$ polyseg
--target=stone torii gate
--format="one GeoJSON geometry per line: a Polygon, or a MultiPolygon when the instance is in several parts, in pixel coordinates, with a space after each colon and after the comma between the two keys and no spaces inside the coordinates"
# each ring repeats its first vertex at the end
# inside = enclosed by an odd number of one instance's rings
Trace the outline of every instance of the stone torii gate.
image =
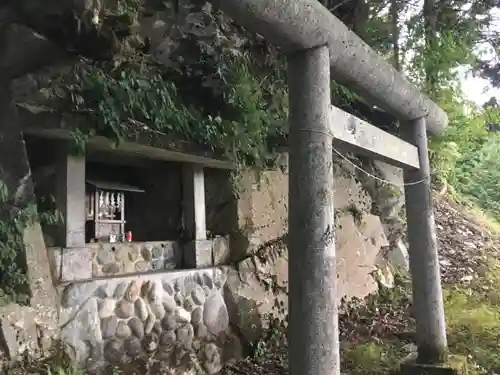
{"type": "Polygon", "coordinates": [[[317,0],[211,0],[214,4],[241,25],[265,37],[267,41],[279,46],[288,58],[288,74],[290,113],[289,218],[289,351],[290,371],[291,375],[336,375],[340,374],[338,319],[336,300],[337,282],[334,227],[332,144],[341,144],[356,152],[366,154],[404,168],[404,175],[409,247],[418,352],[417,360],[402,366],[403,372],[416,374],[442,371],[446,366],[447,342],[435,225],[431,200],[430,172],[427,143],[427,132],[441,134],[449,121],[444,111],[422,93],[359,38],[317,0]],[[331,106],[330,87],[331,77],[354,90],[366,99],[397,117],[402,123],[402,140],[331,106]]]}

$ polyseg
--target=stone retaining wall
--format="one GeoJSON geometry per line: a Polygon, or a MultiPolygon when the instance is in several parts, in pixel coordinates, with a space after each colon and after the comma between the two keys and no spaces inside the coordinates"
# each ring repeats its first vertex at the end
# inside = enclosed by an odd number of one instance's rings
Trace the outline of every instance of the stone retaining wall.
{"type": "Polygon", "coordinates": [[[165,269],[174,269],[179,264],[178,260],[180,256],[179,245],[174,241],[164,241],[160,242],[126,243],[94,243],[82,248],[49,248],[55,280],[64,282],[89,279],[97,277],[119,275],[165,269]]]}
{"type": "Polygon", "coordinates": [[[227,270],[222,268],[169,272],[129,277],[97,280],[68,284],[62,294],[62,310],[61,339],[68,347],[76,362],[90,367],[99,366],[106,362],[115,363],[143,357],[160,360],[164,365],[179,370],[189,371],[201,365],[208,374],[218,373],[225,361],[238,357],[241,353],[239,341],[231,331],[228,312],[223,296],[223,292],[227,277],[227,270]]]}
{"type": "MultiPolygon", "coordinates": [[[[106,276],[123,276],[129,274],[152,271],[177,269],[183,267],[182,245],[175,241],[155,241],[157,242],[117,243],[113,244],[105,243],[97,243],[89,244],[82,248],[49,248],[50,259],[54,277],[57,282],[68,282],[89,279],[106,276]]],[[[208,258],[212,260],[212,265],[222,265],[228,261],[229,243],[229,237],[217,237],[211,241],[212,245],[207,251],[209,251],[208,258]]]]}

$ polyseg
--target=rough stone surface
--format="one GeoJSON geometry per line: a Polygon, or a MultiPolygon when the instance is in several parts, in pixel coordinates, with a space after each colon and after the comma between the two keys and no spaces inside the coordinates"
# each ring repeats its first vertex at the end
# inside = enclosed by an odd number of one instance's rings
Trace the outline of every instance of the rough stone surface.
{"type": "Polygon", "coordinates": [[[390,263],[400,270],[407,271],[409,270],[409,256],[407,247],[402,239],[398,239],[391,247],[388,252],[387,257],[390,263]]]}
{"type": "Polygon", "coordinates": [[[124,319],[126,319],[132,317],[134,313],[134,307],[132,303],[123,299],[116,304],[116,308],[115,312],[118,317],[124,319]]]}
{"type": "Polygon", "coordinates": [[[115,335],[118,324],[118,319],[115,315],[107,317],[101,319],[101,325],[102,337],[106,339],[107,338],[111,338],[115,335]]]}
{"type": "Polygon", "coordinates": [[[74,248],[63,249],[56,247],[50,248],[52,269],[55,270],[57,281],[71,281],[91,279],[91,278],[112,275],[125,275],[129,273],[144,272],[151,270],[168,269],[173,269],[178,266],[177,261],[180,250],[179,245],[173,241],[164,241],[160,242],[126,243],[109,244],[105,243],[99,243],[87,244],[85,248],[72,249],[74,248]]]}
{"type": "Polygon", "coordinates": [[[36,311],[29,309],[31,310],[17,308],[16,310],[12,309],[9,314],[4,310],[5,316],[8,319],[2,319],[1,336],[6,346],[1,348],[4,355],[11,360],[16,360],[20,359],[22,354],[26,350],[33,355],[37,355],[39,348],[35,345],[37,337],[37,332],[36,325],[33,323],[36,316],[36,311]]]}
{"type": "Polygon", "coordinates": [[[230,260],[230,255],[231,257],[230,250],[229,237],[217,236],[213,241],[212,255],[213,257],[213,265],[217,266],[221,265],[225,265],[229,264],[230,260]]]}
{"type": "Polygon", "coordinates": [[[378,261],[377,261],[381,248],[388,245],[380,219],[376,216],[372,215],[365,215],[360,223],[356,223],[354,219],[351,215],[346,215],[338,219],[336,223],[337,233],[336,241],[337,257],[337,265],[339,298],[345,297],[350,298],[354,297],[361,298],[377,291],[377,284],[372,274],[377,268],[378,261]]]}
{"type": "Polygon", "coordinates": [[[100,319],[103,319],[113,315],[116,302],[114,299],[108,298],[106,298],[99,302],[99,315],[100,319]]]}
{"type": "MultiPolygon", "coordinates": [[[[62,281],[67,282],[90,279],[95,277],[110,276],[124,276],[131,273],[174,269],[179,267],[181,249],[178,243],[173,241],[163,241],[161,242],[127,243],[108,244],[104,243],[98,243],[88,244],[83,248],[76,249],[72,248],[65,249],[58,247],[49,248],[50,260],[51,267],[58,282],[62,281]]],[[[229,237],[218,237],[211,240],[198,241],[188,244],[184,250],[188,252],[186,261],[193,263],[193,268],[208,267],[214,265],[224,265],[229,263],[230,256],[229,237]]],[[[138,291],[132,291],[130,298],[134,298],[138,291]]]]}
{"type": "MultiPolygon", "coordinates": [[[[38,332],[42,332],[49,337],[57,328],[57,292],[52,282],[52,275],[41,226],[36,221],[34,225],[26,227],[23,234],[23,242],[31,295],[30,302],[30,307],[23,307],[11,304],[0,308],[1,333],[5,339],[7,348],[1,348],[10,359],[17,359],[24,351],[37,356],[43,348],[39,347],[38,332]]],[[[9,198],[15,197],[16,208],[24,208],[28,205],[35,202],[32,173],[21,125],[19,121],[15,104],[10,95],[9,84],[0,85],[0,179],[10,194],[9,198]]],[[[6,210],[12,210],[11,205],[0,205],[0,218],[7,214],[6,210]]]]}
{"type": "Polygon", "coordinates": [[[402,169],[390,165],[379,161],[373,161],[371,170],[369,170],[372,174],[389,183],[384,183],[363,173],[356,173],[356,175],[362,183],[364,188],[370,196],[373,203],[372,210],[372,214],[379,216],[381,222],[382,222],[389,245],[386,251],[386,255],[400,271],[404,271],[408,269],[408,255],[404,244],[401,239],[405,237],[404,230],[404,222],[399,216],[405,202],[403,183],[403,173],[402,169]]]}
{"type": "MultiPolygon", "coordinates": [[[[255,342],[260,338],[268,323],[269,316],[285,321],[288,303],[287,295],[288,289],[288,251],[284,241],[277,241],[266,244],[256,255],[239,262],[237,268],[229,270],[224,296],[228,311],[231,324],[237,327],[247,342],[255,342]]],[[[377,270],[378,258],[382,249],[388,245],[383,226],[377,216],[365,212],[356,219],[348,211],[336,219],[336,244],[339,299],[343,297],[349,298],[356,297],[361,298],[377,290],[377,285],[372,275],[377,270]]]]}
{"type": "Polygon", "coordinates": [[[203,365],[209,373],[221,368],[223,364],[222,358],[238,358],[238,346],[227,342],[228,338],[234,339],[229,323],[229,317],[223,294],[227,278],[227,269],[213,268],[203,270],[181,271],[124,278],[102,279],[76,283],[66,287],[62,293],[65,301],[64,315],[68,320],[62,323],[61,337],[68,347],[68,351],[76,362],[83,364],[90,359],[96,363],[104,361],[113,363],[126,361],[138,357],[162,359],[165,364],[175,368],[192,354],[203,358],[203,365]],[[203,287],[210,292],[206,297],[203,287]],[[173,292],[179,303],[175,302],[173,292]]]}
{"type": "Polygon", "coordinates": [[[229,320],[227,308],[223,298],[220,293],[213,293],[207,300],[204,306],[203,321],[208,330],[211,334],[216,335],[226,330],[229,324],[229,320]]]}
{"type": "MultiPolygon", "coordinates": [[[[281,238],[287,234],[288,224],[288,164],[287,155],[283,153],[280,168],[258,174],[251,170],[244,171],[239,181],[239,192],[240,198],[237,203],[238,221],[237,227],[245,234],[239,238],[231,238],[231,260],[237,262],[249,256],[253,255],[258,248],[264,246],[269,242],[281,238]]],[[[334,203],[335,211],[343,213],[356,211],[362,213],[370,213],[372,209],[373,199],[361,180],[355,174],[356,170],[344,162],[337,160],[335,165],[334,186],[334,203]]],[[[218,220],[230,220],[226,217],[222,217],[218,220]]]]}
{"type": "Polygon", "coordinates": [[[197,240],[187,243],[184,247],[184,261],[186,266],[192,268],[199,268],[208,267],[213,264],[212,246],[212,240],[197,240]]]}
{"type": "Polygon", "coordinates": [[[64,250],[60,248],[54,249],[51,252],[53,258],[54,268],[58,274],[56,277],[61,281],[84,279],[89,279],[93,277],[92,262],[92,258],[91,253],[80,248],[74,249],[70,249],[64,250]]]}
{"type": "Polygon", "coordinates": [[[148,308],[146,304],[142,298],[138,298],[135,302],[135,315],[142,321],[146,321],[149,315],[148,308]]]}
{"type": "MultiPolygon", "coordinates": [[[[230,269],[227,282],[224,287],[224,296],[228,310],[228,314],[231,325],[238,327],[239,332],[246,341],[252,343],[258,341],[267,326],[267,317],[271,314],[276,318],[284,320],[286,315],[288,302],[287,294],[288,286],[288,255],[284,243],[271,244],[267,249],[268,253],[265,257],[266,261],[262,262],[257,256],[246,259],[238,264],[238,269],[230,269]],[[283,306],[283,310],[277,310],[276,306],[283,306]]],[[[202,331],[208,328],[203,324],[202,331]]]]}

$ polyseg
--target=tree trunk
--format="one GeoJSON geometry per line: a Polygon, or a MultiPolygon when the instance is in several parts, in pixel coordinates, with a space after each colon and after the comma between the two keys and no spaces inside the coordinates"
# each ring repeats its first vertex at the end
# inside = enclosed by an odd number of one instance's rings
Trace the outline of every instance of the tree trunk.
{"type": "Polygon", "coordinates": [[[438,73],[435,65],[432,60],[432,58],[437,48],[437,37],[436,33],[437,27],[437,11],[435,3],[435,0],[424,0],[423,10],[424,26],[424,36],[425,40],[424,57],[425,88],[430,97],[434,99],[437,93],[438,85],[438,73]]]}
{"type": "Polygon", "coordinates": [[[394,67],[397,71],[401,71],[401,67],[400,62],[401,61],[400,54],[399,38],[400,34],[399,23],[399,7],[398,0],[391,0],[391,6],[390,10],[391,14],[392,32],[393,57],[393,63],[394,67]]]}

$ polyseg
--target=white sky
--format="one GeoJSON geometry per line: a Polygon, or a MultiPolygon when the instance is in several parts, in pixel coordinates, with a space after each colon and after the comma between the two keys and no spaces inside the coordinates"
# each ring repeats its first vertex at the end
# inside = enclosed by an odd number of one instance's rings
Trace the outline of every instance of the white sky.
{"type": "Polygon", "coordinates": [[[463,74],[462,83],[462,87],[465,97],[470,100],[474,102],[479,105],[483,104],[487,101],[493,96],[495,96],[500,99],[500,90],[492,88],[487,80],[478,77],[474,77],[469,73],[463,74]]]}
{"type": "MultiPolygon", "coordinates": [[[[466,99],[475,103],[480,106],[490,99],[493,95],[500,99],[500,89],[496,89],[492,88],[488,81],[477,76],[473,76],[468,65],[458,68],[460,78],[460,82],[466,99]]],[[[415,3],[410,5],[406,17],[408,17],[420,11],[423,5],[423,0],[417,0],[415,3]]],[[[477,47],[477,53],[481,53],[482,56],[486,58],[490,58],[493,52],[490,52],[491,47],[487,45],[477,47]]],[[[496,21],[494,21],[493,28],[498,31],[500,31],[500,10],[496,9],[491,13],[496,21]]],[[[407,32],[404,27],[401,31],[401,37],[403,40],[406,36],[407,32]]],[[[463,7],[465,11],[471,5],[469,4],[463,7]]]]}
{"type": "MultiPolygon", "coordinates": [[[[467,72],[467,67],[463,68],[461,81],[464,94],[466,98],[474,102],[479,105],[483,104],[493,96],[495,96],[500,99],[500,89],[496,89],[492,88],[488,81],[479,77],[474,77],[471,73],[467,72]]],[[[493,27],[496,31],[500,31],[500,10],[496,9],[491,12],[495,20],[493,27]]],[[[488,53],[488,46],[480,46],[477,52],[483,52],[485,57],[489,57],[493,54],[488,53]]]]}

